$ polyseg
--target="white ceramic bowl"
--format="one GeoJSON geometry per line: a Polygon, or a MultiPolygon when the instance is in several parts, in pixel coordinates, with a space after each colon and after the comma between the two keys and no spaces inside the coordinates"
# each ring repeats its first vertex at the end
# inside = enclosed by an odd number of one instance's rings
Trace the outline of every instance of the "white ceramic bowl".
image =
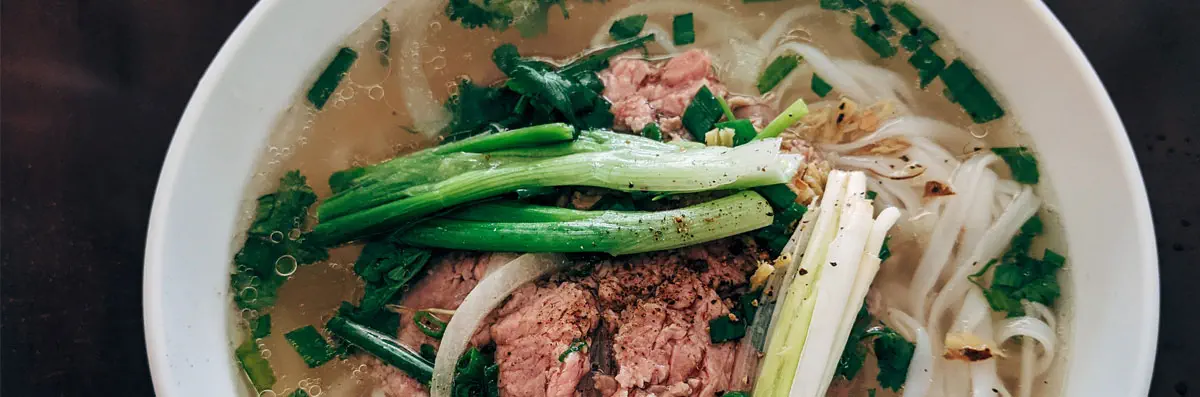
{"type": "MultiPolygon", "coordinates": [[[[1056,193],[1072,261],[1070,289],[1073,303],[1065,384],[1067,396],[1146,396],[1151,374],[1159,314],[1157,263],[1151,220],[1142,180],[1121,122],[1092,68],[1055,17],[1037,0],[918,0],[914,1],[974,60],[1034,140],[1046,175],[1056,193]]],[[[149,229],[144,286],[144,310],[149,360],[158,396],[234,396],[242,390],[231,352],[228,283],[229,262],[236,247],[232,240],[245,186],[274,122],[320,63],[343,38],[385,4],[386,0],[264,0],[257,5],[229,38],[198,85],[178,127],[160,176],[149,229]]]]}

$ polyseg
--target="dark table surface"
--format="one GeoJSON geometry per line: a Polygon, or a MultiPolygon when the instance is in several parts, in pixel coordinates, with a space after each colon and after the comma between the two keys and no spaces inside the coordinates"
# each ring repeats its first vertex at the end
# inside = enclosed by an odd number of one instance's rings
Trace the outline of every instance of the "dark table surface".
{"type": "MultiPolygon", "coordinates": [[[[194,87],[217,50],[254,2],[249,0],[113,0],[109,1],[7,0],[0,4],[0,35],[2,139],[0,209],[1,224],[0,394],[7,396],[42,395],[152,395],[143,338],[141,311],[142,259],[146,225],[159,169],[178,119],[194,87]]],[[[1096,68],[1123,117],[1149,191],[1158,239],[1162,285],[1162,320],[1151,396],[1200,395],[1200,309],[1200,287],[1200,199],[1200,28],[1200,0],[1047,0],[1096,68]]]]}

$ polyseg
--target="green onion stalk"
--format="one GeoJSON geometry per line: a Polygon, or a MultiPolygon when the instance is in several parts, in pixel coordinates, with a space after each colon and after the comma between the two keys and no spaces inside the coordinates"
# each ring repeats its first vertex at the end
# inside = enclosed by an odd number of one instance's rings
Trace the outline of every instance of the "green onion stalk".
{"type": "MultiPolygon", "coordinates": [[[[517,162],[492,168],[469,171],[435,182],[396,189],[386,181],[354,189],[355,199],[328,200],[317,209],[320,220],[313,233],[315,240],[329,245],[338,244],[393,230],[454,206],[523,189],[559,186],[587,186],[626,191],[642,191],[668,193],[683,193],[716,190],[734,190],[788,182],[803,161],[800,155],[781,153],[779,139],[758,141],[735,148],[713,147],[690,149],[664,144],[672,150],[619,150],[570,154],[564,156],[517,162]]],[[[629,140],[644,139],[630,136],[629,140]]]]}
{"type": "Polygon", "coordinates": [[[604,252],[617,255],[672,249],[702,243],[758,229],[770,225],[773,220],[772,209],[763,197],[753,191],[744,191],[730,196],[676,210],[653,212],[629,211],[586,211],[509,203],[484,204],[449,214],[445,217],[426,221],[397,233],[397,238],[407,244],[448,249],[517,252],[604,252]]]}

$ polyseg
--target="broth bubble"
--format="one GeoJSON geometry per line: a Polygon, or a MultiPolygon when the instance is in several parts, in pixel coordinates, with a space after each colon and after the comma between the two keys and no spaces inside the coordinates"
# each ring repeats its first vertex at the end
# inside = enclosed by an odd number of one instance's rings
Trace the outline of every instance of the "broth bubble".
{"type": "Polygon", "coordinates": [[[263,391],[258,394],[259,397],[277,397],[277,393],[272,390],[268,389],[263,391]]]}
{"type": "Polygon", "coordinates": [[[281,276],[290,276],[297,270],[298,266],[296,258],[291,255],[283,255],[276,260],[275,267],[275,272],[281,276]]]}
{"type": "Polygon", "coordinates": [[[273,243],[278,243],[282,242],[285,236],[284,236],[283,232],[279,231],[272,231],[269,235],[269,240],[273,243]]]}

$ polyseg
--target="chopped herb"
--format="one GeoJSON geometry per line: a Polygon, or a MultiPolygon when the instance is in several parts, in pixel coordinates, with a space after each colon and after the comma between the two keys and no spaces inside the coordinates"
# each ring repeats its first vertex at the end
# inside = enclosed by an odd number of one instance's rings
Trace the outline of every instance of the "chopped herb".
{"type": "Polygon", "coordinates": [[[873,388],[867,390],[868,394],[868,397],[876,397],[876,394],[877,390],[873,388]]]}
{"type": "Polygon", "coordinates": [[[445,107],[452,116],[451,121],[443,134],[446,142],[456,141],[488,131],[494,125],[505,127],[519,127],[521,119],[515,116],[517,105],[522,99],[521,95],[502,86],[496,87],[478,86],[468,79],[464,79],[459,82],[457,92],[446,101],[445,107]]]}
{"type": "Polygon", "coordinates": [[[451,396],[458,396],[499,397],[498,376],[498,365],[494,363],[494,359],[490,353],[486,353],[473,346],[459,358],[456,364],[451,396]]]}
{"type": "Polygon", "coordinates": [[[303,389],[298,389],[289,395],[289,397],[310,397],[309,393],[303,389]]]}
{"type": "Polygon", "coordinates": [[[649,123],[643,128],[642,132],[642,136],[651,139],[658,141],[662,141],[662,135],[660,127],[655,123],[649,123]]]}
{"type": "Polygon", "coordinates": [[[917,69],[920,80],[920,87],[924,88],[937,77],[945,67],[946,62],[928,46],[923,46],[914,52],[908,61],[913,67],[917,69]]]}
{"type": "Polygon", "coordinates": [[[717,128],[728,128],[734,130],[733,145],[734,147],[750,142],[758,134],[754,126],[750,120],[744,119],[738,119],[719,123],[713,125],[717,128]]]}
{"type": "Polygon", "coordinates": [[[391,302],[397,293],[409,283],[427,264],[432,254],[429,250],[411,247],[399,242],[399,238],[393,234],[381,239],[370,241],[362,251],[354,266],[354,272],[363,279],[366,286],[364,295],[360,304],[363,312],[376,312],[384,309],[384,305],[391,302]]]}
{"type": "Polygon", "coordinates": [[[576,352],[581,352],[588,347],[587,343],[581,340],[577,340],[572,342],[566,350],[558,356],[558,361],[565,362],[565,360],[571,353],[576,352]]]}
{"type": "MultiPolygon", "coordinates": [[[[749,396],[746,392],[740,391],[731,391],[729,392],[725,392],[725,393],[720,396],[722,397],[749,397],[749,396]]],[[[765,0],[753,0],[756,1],[767,1],[765,0]]]]}
{"type": "Polygon", "coordinates": [[[714,123],[720,119],[723,114],[723,110],[720,103],[706,85],[702,85],[695,95],[686,109],[682,117],[682,125],[699,141],[703,141],[705,133],[712,129],[714,123]]]}
{"type": "Polygon", "coordinates": [[[792,191],[786,184],[778,184],[759,187],[754,189],[759,193],[774,207],[779,208],[785,208],[796,203],[797,194],[792,191]]]}
{"type": "Polygon", "coordinates": [[[927,27],[922,27],[915,30],[916,34],[906,34],[900,38],[900,44],[906,49],[910,51],[915,51],[923,46],[930,46],[940,39],[937,34],[927,27]]]}
{"type": "Polygon", "coordinates": [[[873,348],[878,364],[879,372],[876,378],[881,387],[890,389],[898,392],[906,381],[909,365],[915,350],[915,345],[905,339],[896,332],[888,328],[878,330],[872,330],[868,336],[874,336],[873,348]]]}
{"type": "Polygon", "coordinates": [[[985,123],[1002,117],[1005,113],[987,89],[977,78],[973,72],[960,60],[956,59],[945,69],[939,75],[953,97],[953,101],[959,104],[970,116],[975,123],[985,123]]]}
{"type": "Polygon", "coordinates": [[[822,98],[826,96],[831,92],[833,87],[818,75],[814,73],[812,76],[810,87],[816,94],[822,98]]]}
{"type": "Polygon", "coordinates": [[[250,329],[253,339],[259,339],[264,338],[270,334],[271,324],[271,314],[264,314],[250,321],[250,329]]]}
{"type": "Polygon", "coordinates": [[[873,23],[872,30],[876,26],[878,27],[877,31],[886,36],[891,36],[895,35],[895,30],[886,10],[882,2],[878,0],[866,0],[866,6],[873,23]]]}
{"type": "Polygon", "coordinates": [[[643,47],[648,42],[654,39],[655,34],[647,34],[638,37],[620,41],[609,46],[594,51],[583,57],[564,66],[560,71],[564,74],[574,76],[584,72],[597,72],[608,67],[608,59],[634,49],[643,47]]]}
{"type": "Polygon", "coordinates": [[[447,324],[447,322],[440,319],[430,312],[425,310],[421,310],[414,313],[412,320],[419,330],[426,335],[436,339],[440,339],[444,335],[447,324]]]}
{"type": "Polygon", "coordinates": [[[268,360],[262,356],[257,344],[253,338],[246,338],[235,350],[235,355],[252,384],[255,389],[260,392],[269,389],[275,384],[276,380],[275,376],[268,360]]]}
{"type": "Polygon", "coordinates": [[[758,306],[755,302],[761,295],[761,289],[746,293],[738,297],[734,306],[728,315],[717,317],[709,322],[710,339],[712,343],[719,343],[739,339],[745,336],[747,329],[752,322],[758,306]]]}
{"type": "Polygon", "coordinates": [[[868,24],[864,18],[857,15],[852,29],[855,35],[861,39],[870,48],[883,58],[888,58],[895,55],[897,51],[884,35],[874,29],[871,24],[868,24]]]}
{"type": "Polygon", "coordinates": [[[722,111],[726,121],[731,121],[737,119],[733,113],[731,108],[726,100],[723,97],[717,96],[715,98],[721,107],[722,111]]]}
{"type": "Polygon", "coordinates": [[[641,33],[648,18],[647,14],[638,14],[625,17],[616,21],[610,26],[609,31],[610,36],[615,40],[625,40],[636,36],[641,33]]]}
{"type": "Polygon", "coordinates": [[[984,290],[984,294],[993,310],[999,312],[1007,312],[1009,316],[1019,316],[1025,314],[1020,301],[1026,300],[1051,306],[1061,293],[1056,274],[1066,263],[1065,257],[1049,249],[1044,251],[1042,259],[1034,259],[1028,255],[1033,239],[1042,232],[1041,219],[1035,216],[1025,223],[1019,233],[1012,240],[1008,250],[1000,258],[990,261],[978,272],[969,276],[969,280],[984,290]],[[993,279],[990,287],[983,286],[980,280],[987,272],[994,268],[993,279]]]}
{"type": "Polygon", "coordinates": [[[334,350],[322,335],[318,332],[316,328],[310,325],[292,331],[285,334],[287,341],[296,351],[310,368],[315,368],[327,362],[335,356],[334,350]]]}
{"type": "Polygon", "coordinates": [[[754,189],[766,198],[771,205],[774,212],[773,224],[760,230],[755,236],[766,241],[768,247],[772,253],[778,255],[782,250],[793,233],[798,222],[807,210],[804,205],[796,202],[797,195],[785,184],[778,184],[761,187],[754,189]]]}
{"type": "Polygon", "coordinates": [[[337,314],[364,326],[385,334],[392,335],[396,334],[399,327],[400,315],[389,310],[374,310],[372,311],[364,310],[348,302],[343,301],[338,309],[337,314]]]}
{"type": "Polygon", "coordinates": [[[876,199],[878,194],[877,192],[872,190],[868,190],[865,195],[868,200],[872,200],[876,199]]]}
{"type": "Polygon", "coordinates": [[[275,304],[277,290],[299,266],[323,260],[329,256],[324,249],[309,241],[307,233],[301,233],[308,220],[307,209],[316,201],[316,196],[298,171],[290,171],[283,176],[276,191],[258,198],[255,218],[247,232],[247,236],[243,246],[233,258],[237,271],[230,277],[235,303],[242,309],[263,310],[275,304]]]}
{"type": "Polygon", "coordinates": [[[376,44],[375,48],[379,52],[381,65],[388,66],[390,62],[391,36],[391,24],[385,19],[383,19],[381,24],[380,33],[380,39],[376,44]]]}
{"type": "Polygon", "coordinates": [[[756,85],[760,93],[766,93],[776,86],[789,74],[798,66],[802,57],[796,54],[788,53],[775,58],[763,71],[759,77],[756,85]]]}
{"type": "Polygon", "coordinates": [[[861,342],[866,335],[872,319],[865,304],[864,304],[857,314],[849,334],[846,345],[835,369],[835,376],[839,376],[848,380],[853,379],[858,373],[864,365],[868,351],[867,346],[861,342]]]}
{"type": "Polygon", "coordinates": [[[420,345],[419,350],[421,357],[426,359],[432,362],[436,359],[436,349],[430,344],[424,344],[424,343],[420,345]]]}
{"type": "Polygon", "coordinates": [[[531,37],[546,31],[548,11],[550,7],[557,5],[562,7],[565,19],[566,13],[564,0],[515,0],[482,2],[470,0],[450,0],[444,10],[445,15],[452,21],[456,21],[465,28],[471,29],[486,27],[496,31],[503,31],[514,25],[523,37],[531,37]]]}
{"type": "Polygon", "coordinates": [[[672,29],[673,33],[673,43],[678,46],[695,43],[694,18],[692,13],[685,13],[687,14],[676,15],[673,19],[672,29]]]}
{"type": "Polygon", "coordinates": [[[852,10],[860,8],[864,5],[862,0],[820,0],[819,4],[822,9],[831,10],[852,10]]]}
{"type": "Polygon", "coordinates": [[[864,303],[854,322],[845,348],[835,370],[835,375],[851,380],[859,373],[864,365],[868,351],[868,342],[876,358],[879,371],[876,378],[882,387],[898,391],[906,379],[907,371],[916,346],[891,329],[881,326],[870,326],[874,321],[864,303]]]}
{"type": "Polygon", "coordinates": [[[994,153],[1002,158],[1008,165],[1010,169],[1014,180],[1020,183],[1027,184],[1038,184],[1040,176],[1037,166],[1037,160],[1033,153],[1025,147],[999,147],[991,149],[994,153]]]}
{"type": "Polygon", "coordinates": [[[307,94],[307,99],[317,110],[321,110],[334,92],[358,56],[357,52],[350,48],[346,47],[342,47],[315,81],[307,94]]]}
{"type": "Polygon", "coordinates": [[[889,14],[902,24],[910,29],[916,29],[920,27],[923,21],[918,17],[906,6],[902,3],[894,3],[889,8],[889,14]]]}

